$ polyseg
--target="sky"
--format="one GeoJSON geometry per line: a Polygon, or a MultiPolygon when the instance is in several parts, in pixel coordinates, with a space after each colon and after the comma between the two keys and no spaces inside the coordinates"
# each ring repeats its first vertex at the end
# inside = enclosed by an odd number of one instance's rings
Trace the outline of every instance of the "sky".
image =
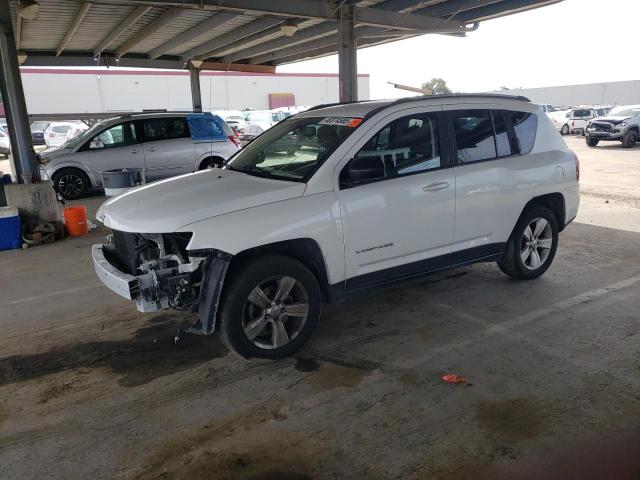
{"type": "MultiPolygon", "coordinates": [[[[387,85],[389,81],[417,87],[434,77],[442,77],[453,91],[466,92],[478,92],[498,89],[502,86],[513,88],[521,87],[525,88],[640,79],[640,64],[637,51],[637,42],[640,31],[640,0],[565,0],[560,3],[505,17],[481,22],[479,29],[463,38],[440,35],[428,35],[358,50],[358,72],[370,74],[370,99],[404,97],[412,94],[387,85]]],[[[338,73],[337,55],[323,58],[279,67],[278,72],[311,72],[338,73]]]]}

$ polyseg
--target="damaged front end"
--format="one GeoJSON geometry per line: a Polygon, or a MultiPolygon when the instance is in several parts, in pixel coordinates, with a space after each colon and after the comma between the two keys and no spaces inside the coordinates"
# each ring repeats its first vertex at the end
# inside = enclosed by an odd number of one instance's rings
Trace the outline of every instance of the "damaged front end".
{"type": "Polygon", "coordinates": [[[114,230],[112,235],[107,237],[109,243],[93,246],[93,256],[96,273],[107,287],[124,297],[135,301],[139,312],[151,312],[170,308],[199,314],[199,319],[190,331],[201,334],[213,334],[218,302],[231,255],[214,249],[196,250],[186,250],[192,233],[151,234],[145,233],[131,233],[114,230]]]}

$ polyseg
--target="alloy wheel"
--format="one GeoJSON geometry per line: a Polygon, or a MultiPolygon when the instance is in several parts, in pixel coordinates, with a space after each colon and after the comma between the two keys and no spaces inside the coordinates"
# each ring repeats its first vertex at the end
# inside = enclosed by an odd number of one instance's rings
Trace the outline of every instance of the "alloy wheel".
{"type": "Polygon", "coordinates": [[[84,187],[84,183],[82,178],[77,175],[73,174],[66,174],[59,178],[57,187],[60,192],[64,197],[69,198],[73,198],[81,194],[84,187]]]}
{"type": "Polygon", "coordinates": [[[307,320],[310,306],[308,293],[301,282],[290,276],[283,275],[265,280],[253,288],[246,299],[242,314],[242,325],[246,338],[256,346],[263,349],[274,349],[282,347],[294,340],[301,332],[307,320]]]}
{"type": "Polygon", "coordinates": [[[520,253],[521,259],[525,267],[530,270],[536,270],[544,264],[549,256],[553,243],[553,235],[550,223],[542,217],[538,217],[530,222],[525,229],[520,244],[520,253]]]}

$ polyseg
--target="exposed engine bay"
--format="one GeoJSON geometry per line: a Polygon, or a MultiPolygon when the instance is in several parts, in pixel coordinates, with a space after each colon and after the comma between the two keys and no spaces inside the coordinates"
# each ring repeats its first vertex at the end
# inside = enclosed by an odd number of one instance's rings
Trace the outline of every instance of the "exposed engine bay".
{"type": "Polygon", "coordinates": [[[186,248],[192,235],[191,233],[152,234],[148,233],[133,233],[114,230],[107,238],[108,242],[102,248],[104,256],[112,265],[122,272],[133,276],[138,280],[137,289],[132,295],[140,312],[150,312],[171,308],[181,311],[198,312],[201,319],[190,331],[206,334],[212,333],[215,322],[215,313],[224,278],[231,256],[225,253],[214,250],[193,250],[189,252],[186,248]]]}

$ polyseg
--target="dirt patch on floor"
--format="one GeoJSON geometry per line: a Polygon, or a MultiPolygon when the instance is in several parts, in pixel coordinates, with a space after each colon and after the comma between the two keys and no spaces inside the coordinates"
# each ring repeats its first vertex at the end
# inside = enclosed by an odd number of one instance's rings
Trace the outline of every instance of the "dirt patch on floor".
{"type": "Polygon", "coordinates": [[[320,465],[319,447],[314,441],[294,432],[280,428],[283,417],[279,414],[283,406],[272,399],[239,414],[178,435],[163,444],[149,457],[137,471],[124,474],[123,478],[141,480],[168,478],[179,480],[235,479],[250,480],[305,480],[313,478],[309,470],[320,465]]]}
{"type": "Polygon", "coordinates": [[[49,386],[43,393],[38,401],[39,404],[44,404],[50,401],[62,396],[72,390],[72,383],[68,382],[62,383],[55,383],[49,386]]]}
{"type": "Polygon", "coordinates": [[[481,428],[491,433],[512,438],[533,438],[544,432],[547,427],[546,422],[549,415],[542,401],[524,398],[516,398],[505,400],[480,402],[477,406],[476,413],[476,420],[481,428]]]}
{"type": "Polygon", "coordinates": [[[178,343],[173,342],[177,327],[178,316],[167,314],[154,317],[147,326],[138,330],[131,339],[119,340],[111,340],[88,342],[62,347],[58,347],[42,353],[12,356],[0,359],[0,386],[38,378],[72,369],[85,368],[109,368],[116,374],[120,375],[119,384],[128,387],[138,386],[157,378],[185,370],[214,358],[226,355],[227,350],[216,336],[201,336],[183,333],[178,343]]]}

